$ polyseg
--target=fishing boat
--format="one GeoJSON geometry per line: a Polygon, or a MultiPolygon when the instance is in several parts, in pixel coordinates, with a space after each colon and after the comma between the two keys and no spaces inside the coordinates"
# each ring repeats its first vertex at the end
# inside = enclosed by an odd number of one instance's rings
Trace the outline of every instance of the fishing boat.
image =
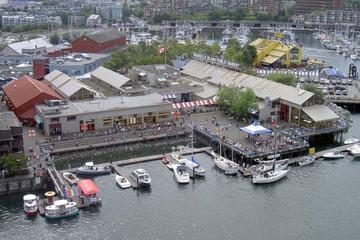
{"type": "Polygon", "coordinates": [[[316,159],[316,158],[311,156],[307,156],[303,158],[298,162],[299,167],[300,166],[304,166],[312,164],[316,159]]]}
{"type": "Polygon", "coordinates": [[[24,200],[23,208],[26,215],[26,216],[33,217],[31,216],[36,216],[37,214],[38,209],[37,205],[37,201],[38,199],[36,195],[32,194],[28,194],[23,196],[23,202],[24,200]]]}
{"type": "Polygon", "coordinates": [[[338,151],[331,151],[321,156],[324,158],[327,159],[337,159],[344,158],[345,156],[345,155],[338,151]]]}
{"type": "Polygon", "coordinates": [[[344,142],[345,145],[354,144],[360,142],[360,139],[354,138],[348,138],[350,139],[346,139],[344,142]]]}
{"type": "Polygon", "coordinates": [[[45,217],[48,219],[60,219],[69,217],[77,215],[79,211],[78,207],[76,202],[70,202],[67,200],[64,199],[60,200],[54,201],[54,204],[45,207],[45,217]]]}
{"type": "Polygon", "coordinates": [[[218,154],[217,154],[213,151],[211,151],[211,155],[213,156],[214,162],[217,167],[225,172],[225,174],[230,175],[236,175],[238,172],[239,166],[240,165],[236,163],[218,154]]]}
{"type": "Polygon", "coordinates": [[[137,183],[138,183],[139,186],[150,186],[151,184],[151,178],[149,174],[143,169],[138,169],[130,171],[129,175],[131,179],[137,183]]]}
{"type": "Polygon", "coordinates": [[[106,166],[102,167],[96,167],[93,162],[86,162],[84,166],[77,168],[76,171],[77,174],[90,175],[99,175],[110,174],[111,170],[110,168],[106,166]]]}
{"type": "Polygon", "coordinates": [[[190,181],[190,177],[188,171],[187,173],[187,169],[184,165],[178,164],[174,164],[173,171],[174,171],[174,175],[178,183],[182,184],[185,183],[189,183],[190,181]]]}
{"type": "Polygon", "coordinates": [[[288,168],[281,170],[274,170],[258,174],[255,174],[252,179],[252,182],[255,184],[261,184],[272,183],[281,179],[287,175],[291,168],[289,166],[288,168]]]}
{"type": "Polygon", "coordinates": [[[119,175],[116,175],[115,178],[116,183],[121,187],[119,188],[125,189],[131,187],[131,185],[129,181],[124,177],[119,175]]]}
{"type": "Polygon", "coordinates": [[[78,178],[73,174],[69,172],[64,172],[63,175],[64,179],[71,185],[77,184],[79,182],[79,178],[78,178]]]}

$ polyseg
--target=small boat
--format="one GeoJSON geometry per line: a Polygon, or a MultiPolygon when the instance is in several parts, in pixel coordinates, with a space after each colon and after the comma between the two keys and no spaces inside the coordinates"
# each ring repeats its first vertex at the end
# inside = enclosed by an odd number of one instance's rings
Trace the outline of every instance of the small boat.
{"type": "Polygon", "coordinates": [[[169,170],[173,170],[174,164],[172,163],[171,162],[167,157],[165,157],[162,159],[162,163],[167,167],[168,167],[169,170]]]}
{"type": "Polygon", "coordinates": [[[188,171],[187,173],[187,169],[184,165],[178,164],[174,164],[173,171],[174,171],[174,175],[178,183],[189,183],[190,181],[190,177],[188,171]]]}
{"type": "Polygon", "coordinates": [[[124,177],[119,175],[116,175],[115,178],[117,184],[123,189],[125,189],[131,187],[131,185],[129,181],[124,177]]]}
{"type": "Polygon", "coordinates": [[[38,209],[37,205],[37,201],[38,199],[36,195],[32,194],[28,194],[23,196],[24,206],[23,204],[24,211],[26,215],[27,216],[31,217],[32,216],[36,216],[37,214],[38,209]]]}
{"type": "Polygon", "coordinates": [[[149,174],[143,169],[138,169],[130,171],[129,175],[131,179],[137,183],[138,183],[139,186],[150,186],[151,184],[151,178],[149,174]]]}
{"type": "Polygon", "coordinates": [[[337,159],[344,158],[345,156],[345,155],[338,151],[332,151],[327,153],[321,156],[324,158],[327,159],[337,159]]]}
{"type": "Polygon", "coordinates": [[[350,58],[353,60],[358,60],[358,56],[356,54],[352,54],[351,56],[350,54],[350,58]]]}
{"type": "Polygon", "coordinates": [[[346,149],[347,151],[351,152],[351,151],[356,149],[360,149],[360,144],[355,144],[351,146],[346,149]]]}
{"type": "Polygon", "coordinates": [[[69,184],[73,185],[78,183],[79,181],[79,179],[73,174],[69,172],[64,172],[63,175],[64,179],[69,182],[69,184]]]}
{"type": "Polygon", "coordinates": [[[76,171],[77,174],[90,175],[99,175],[110,174],[111,170],[110,168],[106,166],[102,167],[95,167],[93,162],[86,162],[84,166],[77,168],[76,171]]]}
{"type": "Polygon", "coordinates": [[[346,145],[352,144],[360,142],[360,139],[354,138],[350,138],[344,141],[345,146],[346,145]]]}
{"type": "Polygon", "coordinates": [[[240,165],[224,157],[217,154],[213,151],[211,151],[211,155],[212,155],[216,166],[220,169],[224,171],[226,175],[236,175],[238,172],[239,166],[240,165]]]}
{"type": "Polygon", "coordinates": [[[303,158],[298,162],[299,167],[300,166],[304,166],[312,164],[316,159],[316,158],[311,156],[307,156],[303,158]]]}
{"type": "Polygon", "coordinates": [[[350,150],[350,154],[354,156],[355,157],[360,157],[360,148],[357,144],[357,147],[355,147],[350,150]]]}
{"type": "Polygon", "coordinates": [[[54,201],[54,204],[45,207],[45,217],[48,219],[58,219],[65,218],[77,215],[79,211],[78,207],[76,202],[70,202],[67,200],[64,199],[60,200],[54,201]]]}
{"type": "Polygon", "coordinates": [[[171,152],[171,157],[175,160],[181,164],[183,164],[187,169],[187,170],[192,177],[194,177],[193,175],[202,177],[205,176],[206,170],[199,165],[195,160],[193,156],[192,157],[192,161],[191,161],[181,155],[181,154],[174,152],[172,154],[171,152]]]}
{"type": "Polygon", "coordinates": [[[287,175],[291,168],[289,166],[288,168],[281,170],[273,170],[254,175],[252,179],[252,182],[255,184],[261,184],[272,183],[281,179],[287,175]]]}

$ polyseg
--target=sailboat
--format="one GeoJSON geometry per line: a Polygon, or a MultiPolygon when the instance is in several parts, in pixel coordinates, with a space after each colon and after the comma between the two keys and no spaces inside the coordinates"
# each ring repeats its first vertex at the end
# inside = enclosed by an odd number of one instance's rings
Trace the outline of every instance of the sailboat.
{"type": "MultiPolygon", "coordinates": [[[[273,162],[272,168],[271,170],[262,172],[258,174],[253,175],[252,182],[255,184],[261,184],[272,183],[277,181],[281,179],[287,175],[291,168],[290,167],[283,169],[278,169],[274,166],[276,166],[276,157],[274,157],[273,162]]],[[[276,136],[277,131],[276,130],[277,126],[275,126],[274,136],[275,138],[275,147],[274,156],[277,156],[277,134],[276,136]]]]}

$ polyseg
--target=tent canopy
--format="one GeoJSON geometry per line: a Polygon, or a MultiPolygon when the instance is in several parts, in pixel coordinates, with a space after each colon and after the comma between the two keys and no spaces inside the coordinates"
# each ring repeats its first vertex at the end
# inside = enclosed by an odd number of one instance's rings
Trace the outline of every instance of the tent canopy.
{"type": "Polygon", "coordinates": [[[272,131],[266,128],[265,128],[259,124],[257,123],[259,122],[254,122],[250,125],[245,127],[240,128],[240,130],[244,131],[252,135],[263,134],[268,134],[272,132],[272,131]]]}

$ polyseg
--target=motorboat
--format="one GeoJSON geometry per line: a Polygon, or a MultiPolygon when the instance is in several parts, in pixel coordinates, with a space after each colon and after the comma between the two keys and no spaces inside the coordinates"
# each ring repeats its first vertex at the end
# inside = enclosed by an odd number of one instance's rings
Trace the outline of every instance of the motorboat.
{"type": "Polygon", "coordinates": [[[77,174],[90,175],[99,175],[110,174],[111,170],[110,168],[106,166],[100,167],[96,167],[93,162],[86,162],[84,166],[77,168],[76,171],[77,174]]]}
{"type": "Polygon", "coordinates": [[[353,60],[358,60],[358,58],[357,54],[352,54],[351,56],[350,54],[350,58],[353,60]]]}
{"type": "Polygon", "coordinates": [[[191,161],[184,157],[179,153],[173,152],[172,154],[171,152],[171,157],[178,162],[183,165],[187,168],[187,170],[192,177],[196,176],[200,176],[201,177],[205,176],[206,170],[199,165],[201,164],[198,164],[193,156],[191,161]]]}
{"type": "Polygon", "coordinates": [[[289,166],[288,168],[281,170],[273,170],[265,172],[263,172],[259,174],[255,174],[252,179],[252,182],[255,184],[261,184],[272,183],[281,179],[287,175],[291,168],[289,166]]]}
{"type": "Polygon", "coordinates": [[[316,158],[311,156],[307,156],[303,158],[298,162],[299,167],[300,166],[304,166],[312,164],[316,159],[316,158]]]}
{"type": "Polygon", "coordinates": [[[174,164],[173,168],[174,174],[175,177],[178,183],[189,183],[190,181],[190,177],[188,171],[187,173],[187,169],[184,165],[178,164],[174,164]]]}
{"type": "Polygon", "coordinates": [[[345,156],[345,155],[338,151],[332,151],[327,153],[321,156],[324,158],[327,159],[337,159],[344,158],[345,156]]]}
{"type": "Polygon", "coordinates": [[[71,185],[77,184],[79,182],[79,178],[78,178],[73,174],[69,172],[63,172],[63,174],[62,174],[65,180],[71,185]]]}
{"type": "Polygon", "coordinates": [[[45,217],[48,219],[58,219],[65,218],[77,215],[79,211],[78,207],[76,202],[71,202],[65,199],[60,200],[54,201],[54,204],[45,207],[45,217]]]}
{"type": "Polygon", "coordinates": [[[174,164],[172,163],[171,162],[167,157],[165,157],[162,159],[162,163],[170,170],[173,170],[174,164]]]}
{"type": "Polygon", "coordinates": [[[125,189],[131,187],[131,185],[129,181],[124,177],[119,175],[116,175],[115,178],[116,183],[121,187],[119,188],[125,189]]]}
{"type": "Polygon", "coordinates": [[[36,216],[37,214],[38,209],[37,205],[38,197],[36,195],[32,194],[28,194],[23,196],[24,205],[23,206],[25,214],[30,217],[32,216],[36,216]]]}
{"type": "Polygon", "coordinates": [[[211,155],[213,156],[214,162],[217,167],[225,172],[225,174],[230,175],[236,175],[238,172],[239,166],[240,165],[224,157],[217,154],[213,151],[211,151],[211,155]]]}
{"type": "Polygon", "coordinates": [[[346,149],[347,151],[351,152],[351,151],[356,149],[360,149],[360,144],[355,144],[351,146],[346,149]]]}
{"type": "Polygon", "coordinates": [[[360,139],[354,138],[348,138],[350,139],[346,139],[344,142],[345,145],[354,144],[360,142],[360,139]]]}
{"type": "Polygon", "coordinates": [[[136,182],[139,186],[150,186],[151,184],[151,178],[149,174],[143,169],[138,169],[130,171],[129,175],[132,180],[136,182]]]}
{"type": "Polygon", "coordinates": [[[360,148],[355,148],[357,149],[354,149],[350,151],[351,155],[353,155],[355,157],[360,157],[360,148]]]}

